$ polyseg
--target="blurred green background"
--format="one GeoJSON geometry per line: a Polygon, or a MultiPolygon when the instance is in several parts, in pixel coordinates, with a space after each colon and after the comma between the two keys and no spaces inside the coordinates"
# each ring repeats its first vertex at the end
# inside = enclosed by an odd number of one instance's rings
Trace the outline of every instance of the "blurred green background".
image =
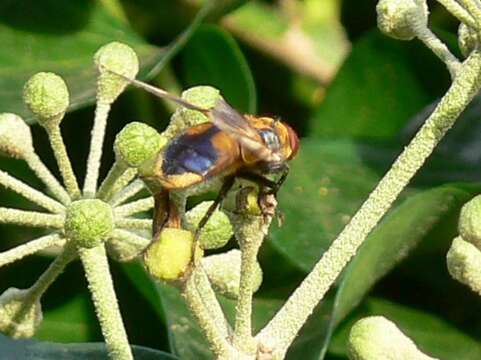
{"type": "MultiPolygon", "coordinates": [[[[76,175],[83,179],[94,110],[95,80],[92,57],[97,48],[110,41],[124,41],[136,50],[142,63],[141,77],[176,94],[193,85],[206,84],[218,87],[229,102],[243,112],[278,116],[294,126],[302,138],[301,150],[278,200],[286,218],[283,227],[274,226],[260,254],[265,280],[255,299],[255,328],[261,328],[311,268],[360,205],[450,85],[449,75],[443,64],[418,41],[403,42],[384,37],[376,28],[375,0],[213,0],[148,0],[18,1],[0,0],[0,112],[16,112],[31,122],[37,153],[59,176],[45,133],[33,120],[21,101],[22,84],[37,71],[53,71],[65,77],[72,95],[71,111],[61,126],[76,175]]],[[[481,300],[448,276],[444,257],[455,235],[459,208],[481,190],[480,97],[476,98],[455,127],[367,241],[299,335],[288,355],[288,359],[346,359],[346,338],[351,324],[364,315],[381,314],[392,320],[426,352],[442,359],[481,359],[481,300]]],[[[112,262],[116,290],[131,343],[172,353],[182,359],[207,359],[212,357],[176,290],[153,282],[138,263],[121,264],[112,262]]],[[[59,343],[103,341],[79,262],[70,265],[43,298],[44,320],[35,339],[59,343]]],[[[112,144],[116,133],[130,121],[142,121],[162,131],[167,124],[173,106],[136,89],[128,89],[114,105],[108,126],[101,174],[105,175],[113,161],[112,144]]],[[[0,289],[30,286],[53,258],[45,253],[0,269],[0,289]]],[[[434,1],[429,3],[431,28],[460,57],[456,42],[457,22],[434,1]]],[[[38,230],[0,225],[0,250],[5,250],[43,234],[38,230]]],[[[23,162],[0,157],[0,167],[41,190],[42,186],[23,162]]],[[[34,209],[26,200],[0,189],[1,206],[34,209]]],[[[55,358],[62,346],[42,346],[47,358],[55,358]]],[[[95,358],[94,350],[87,347],[79,349],[80,358],[95,358]]],[[[234,303],[221,299],[228,312],[232,315],[234,303]]],[[[151,358],[168,358],[158,353],[151,358]]]]}

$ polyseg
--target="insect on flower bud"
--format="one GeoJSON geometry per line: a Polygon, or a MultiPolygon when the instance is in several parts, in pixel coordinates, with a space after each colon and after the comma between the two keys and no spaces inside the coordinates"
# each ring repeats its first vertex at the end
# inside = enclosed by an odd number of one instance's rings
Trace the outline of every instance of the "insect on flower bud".
{"type": "Polygon", "coordinates": [[[349,358],[357,360],[386,360],[384,359],[401,360],[405,359],[416,360],[435,360],[419,351],[413,341],[403,334],[394,323],[381,316],[373,316],[364,318],[356,322],[351,329],[348,342],[349,352],[349,358]]]}
{"type": "MultiPolygon", "coordinates": [[[[190,127],[204,123],[210,120],[204,115],[197,111],[179,107],[173,114],[169,125],[163,134],[165,136],[169,138],[175,135],[184,129],[190,127]]],[[[187,101],[192,104],[207,109],[214,107],[217,101],[222,98],[218,90],[210,86],[196,86],[185,90],[182,94],[182,99],[187,101]]]]}
{"type": "MultiPolygon", "coordinates": [[[[144,265],[150,274],[160,280],[171,281],[180,279],[188,269],[193,257],[192,255],[193,235],[190,231],[174,228],[164,228],[157,239],[153,241],[144,254],[144,265]]],[[[199,246],[196,250],[195,257],[202,257],[202,251],[199,246]]]]}
{"type": "Polygon", "coordinates": [[[38,121],[43,127],[55,126],[59,124],[69,105],[69,94],[68,89],[63,79],[59,76],[53,73],[44,72],[40,72],[31,77],[27,82],[24,87],[23,97],[24,101],[33,114],[37,116],[38,121]]]}
{"type": "Polygon", "coordinates": [[[29,291],[15,288],[8,288],[0,297],[0,331],[5,334],[14,338],[27,338],[32,337],[42,320],[42,315],[40,302],[39,300],[32,302],[29,298],[29,291]]]}
{"type": "MultiPolygon", "coordinates": [[[[201,231],[199,239],[201,248],[206,249],[215,249],[223,247],[229,241],[233,234],[233,229],[228,217],[220,210],[217,208],[201,231]]],[[[192,231],[195,231],[199,223],[213,202],[214,201],[207,201],[201,203],[186,213],[186,219],[192,231]]]]}
{"type": "MultiPolygon", "coordinates": [[[[215,290],[224,296],[231,299],[237,299],[239,295],[239,290],[241,266],[241,252],[237,248],[228,252],[216,255],[208,256],[202,259],[202,264],[215,290]]],[[[260,265],[257,263],[254,271],[252,288],[255,293],[258,290],[262,282],[263,274],[260,265]]]]}
{"type": "Polygon", "coordinates": [[[458,226],[459,232],[462,238],[466,241],[471,243],[481,250],[481,194],[472,199],[462,207],[459,220],[458,226]]]}
{"type": "Polygon", "coordinates": [[[164,137],[159,134],[155,129],[145,124],[137,122],[132,122],[125,126],[116,137],[114,145],[114,149],[118,160],[122,161],[124,163],[129,167],[138,167],[147,160],[152,159],[159,151],[167,141],[164,137]]]}
{"type": "Polygon", "coordinates": [[[25,158],[28,154],[34,152],[31,132],[29,127],[21,117],[11,113],[0,114],[0,153],[4,154],[11,157],[19,159],[25,158]]]}
{"type": "Polygon", "coordinates": [[[448,270],[451,276],[458,281],[470,287],[474,291],[481,295],[481,252],[472,244],[464,240],[460,237],[456,237],[453,241],[447,255],[447,264],[448,270]]]}
{"type": "Polygon", "coordinates": [[[97,100],[102,103],[109,104],[115,101],[117,97],[121,94],[129,83],[128,81],[111,72],[114,72],[129,78],[135,78],[139,70],[139,62],[136,54],[132,48],[120,42],[111,42],[101,47],[96,53],[94,57],[94,61],[98,71],[99,75],[97,82],[97,100]]]}
{"type": "Polygon", "coordinates": [[[464,57],[468,57],[471,52],[478,46],[478,37],[476,31],[475,31],[463,23],[461,23],[458,30],[458,42],[460,50],[464,57]]]}
{"type": "Polygon", "coordinates": [[[235,213],[241,215],[248,215],[259,216],[263,213],[258,203],[258,199],[259,193],[255,187],[247,186],[242,188],[238,191],[234,191],[230,192],[226,198],[223,203],[223,208],[229,212],[235,213]]]}
{"type": "Polygon", "coordinates": [[[111,206],[101,200],[95,199],[87,199],[74,202],[67,208],[65,223],[65,234],[67,238],[75,242],[78,247],[87,248],[92,248],[100,244],[109,238],[114,227],[114,220],[111,206]]]}
{"type": "Polygon", "coordinates": [[[378,27],[386,35],[399,40],[412,40],[416,35],[414,27],[420,25],[427,26],[428,16],[428,8],[425,0],[380,0],[376,6],[378,27]]]}

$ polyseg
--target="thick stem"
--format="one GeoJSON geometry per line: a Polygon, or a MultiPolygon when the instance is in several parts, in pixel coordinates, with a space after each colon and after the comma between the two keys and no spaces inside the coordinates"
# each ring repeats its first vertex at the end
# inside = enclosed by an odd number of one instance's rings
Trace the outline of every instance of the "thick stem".
{"type": "Polygon", "coordinates": [[[84,196],[92,199],[95,195],[96,191],[100,165],[106,125],[107,123],[107,119],[110,109],[110,104],[101,102],[97,102],[95,113],[94,125],[91,134],[90,150],[87,163],[87,171],[83,189],[84,196]]]}
{"type": "Polygon", "coordinates": [[[111,359],[120,360],[129,360],[133,358],[121,316],[110,272],[104,244],[90,249],[82,248],[78,249],[79,254],[83,264],[89,287],[106,344],[111,359]]]}
{"type": "Polygon", "coordinates": [[[58,234],[54,234],[37,238],[39,239],[32,240],[25,244],[16,247],[10,250],[5,251],[0,253],[0,267],[13,262],[21,259],[27,256],[49,247],[62,245],[66,241],[58,234]]]}
{"type": "Polygon", "coordinates": [[[60,128],[57,124],[48,128],[46,128],[53,151],[67,191],[72,199],[76,199],[80,197],[80,192],[78,184],[69,159],[63,139],[61,133],[60,128]]]}
{"type": "Polygon", "coordinates": [[[52,199],[40,192],[34,189],[25,183],[11,176],[7,173],[0,170],[0,185],[17,193],[36,204],[54,213],[65,213],[65,207],[60,203],[52,199]]]}
{"type": "Polygon", "coordinates": [[[58,215],[48,214],[37,212],[20,210],[8,208],[0,207],[0,223],[6,223],[22,225],[35,227],[52,228],[56,228],[61,229],[64,225],[64,216],[58,215]]]}
{"type": "Polygon", "coordinates": [[[67,192],[49,170],[41,160],[36,153],[32,152],[25,156],[25,160],[30,168],[32,169],[37,176],[47,187],[51,192],[62,204],[66,205],[70,204],[71,200],[67,192]]]}
{"type": "Polygon", "coordinates": [[[241,265],[239,291],[239,296],[236,307],[236,312],[233,342],[234,346],[240,350],[249,353],[255,352],[257,346],[252,336],[252,300],[254,291],[253,286],[257,262],[257,256],[265,234],[266,228],[263,228],[263,221],[261,216],[249,216],[234,224],[236,237],[240,245],[241,253],[241,265]]]}
{"type": "Polygon", "coordinates": [[[211,348],[217,356],[225,356],[229,352],[230,346],[225,335],[216,325],[210,314],[205,307],[197,287],[199,273],[197,269],[194,269],[189,276],[184,284],[183,295],[192,312],[196,318],[207,339],[211,346],[211,348]]]}
{"type": "Polygon", "coordinates": [[[338,276],[347,263],[355,254],[358,248],[388,210],[401,192],[424,163],[435,147],[479,90],[481,86],[481,56],[478,51],[474,51],[463,64],[459,71],[450,88],[426,122],[402,153],[368,198],[331,246],[324,254],[312,271],[290,297],[286,303],[258,336],[259,343],[268,350],[272,350],[279,356],[283,356],[285,352],[308,317],[338,276]]]}
{"type": "Polygon", "coordinates": [[[477,26],[473,28],[477,29],[481,29],[481,9],[479,5],[479,1],[477,0],[459,0],[459,1],[473,18],[477,25],[477,26]]]}
{"type": "Polygon", "coordinates": [[[146,211],[152,209],[154,205],[154,201],[153,197],[150,197],[142,199],[120,206],[115,208],[115,212],[116,216],[123,217],[129,216],[133,214],[146,211]]]}

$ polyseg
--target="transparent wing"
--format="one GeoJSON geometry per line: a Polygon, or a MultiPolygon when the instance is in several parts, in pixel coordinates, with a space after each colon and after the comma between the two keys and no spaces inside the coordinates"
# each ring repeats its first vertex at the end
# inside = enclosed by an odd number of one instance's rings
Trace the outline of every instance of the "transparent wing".
{"type": "Polygon", "coordinates": [[[215,107],[209,111],[210,118],[212,123],[221,130],[236,138],[243,146],[256,153],[261,158],[266,160],[272,155],[272,151],[266,147],[261,137],[255,128],[251,126],[244,116],[235,110],[222,99],[217,101],[217,102],[215,107]]]}

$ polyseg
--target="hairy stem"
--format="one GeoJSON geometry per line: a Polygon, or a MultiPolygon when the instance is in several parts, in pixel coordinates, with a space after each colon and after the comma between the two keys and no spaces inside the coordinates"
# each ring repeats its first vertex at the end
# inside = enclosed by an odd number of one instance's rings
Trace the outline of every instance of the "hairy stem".
{"type": "Polygon", "coordinates": [[[6,223],[22,225],[35,227],[52,228],[56,228],[61,229],[64,225],[64,216],[59,215],[47,214],[38,212],[21,210],[8,208],[0,207],[0,223],[6,223]]]}
{"type": "Polygon", "coordinates": [[[32,169],[37,176],[47,187],[51,192],[62,204],[67,205],[71,202],[70,197],[67,192],[49,170],[41,160],[36,153],[32,152],[25,156],[25,160],[30,168],[32,169]]]}
{"type": "Polygon", "coordinates": [[[111,195],[111,191],[114,185],[117,181],[125,172],[128,168],[124,165],[118,162],[115,162],[111,169],[99,188],[96,197],[100,199],[105,200],[111,195]]]}
{"type": "Polygon", "coordinates": [[[145,211],[152,209],[154,205],[154,200],[152,196],[147,198],[141,199],[115,208],[115,212],[116,216],[123,217],[129,216],[133,214],[145,211]]]}
{"type": "Polygon", "coordinates": [[[13,262],[21,259],[25,257],[33,254],[39,251],[52,246],[57,246],[61,245],[66,241],[58,234],[54,234],[37,238],[39,239],[32,240],[25,244],[18,246],[14,248],[0,253],[0,267],[13,262]]]}
{"type": "Polygon", "coordinates": [[[66,149],[61,133],[60,128],[57,124],[48,128],[46,128],[53,151],[67,191],[72,199],[76,199],[80,197],[80,192],[76,177],[73,171],[71,163],[67,153],[66,149]]]}
{"type": "Polygon", "coordinates": [[[106,125],[107,123],[107,119],[110,109],[110,104],[101,102],[97,102],[95,113],[94,125],[91,134],[90,150],[87,163],[87,171],[83,189],[84,196],[92,199],[95,195],[96,191],[100,165],[106,125]]]}
{"type": "Polygon", "coordinates": [[[127,186],[121,191],[113,196],[111,201],[110,202],[113,206],[117,206],[121,204],[130,198],[134,196],[145,188],[145,186],[142,180],[138,179],[137,179],[127,186]]]}
{"type": "Polygon", "coordinates": [[[438,143],[452,126],[460,114],[478,92],[481,86],[481,54],[476,49],[462,65],[450,88],[426,122],[395,162],[368,198],[331,246],[324,254],[312,271],[295,291],[285,304],[258,336],[258,340],[264,348],[274,351],[278,356],[283,356],[285,352],[308,317],[338,276],[347,263],[355,254],[358,248],[388,210],[401,192],[423,164],[438,143]]]}
{"type": "Polygon", "coordinates": [[[477,29],[481,29],[481,9],[479,5],[480,5],[478,0],[459,0],[460,4],[464,7],[473,18],[477,25],[477,26],[473,28],[477,29]]]}
{"type": "Polygon", "coordinates": [[[40,192],[34,189],[25,183],[13,177],[7,173],[0,170],[0,185],[2,185],[6,188],[11,190],[21,195],[25,198],[42,207],[54,213],[65,213],[65,207],[60,203],[52,199],[40,192]]]}
{"type": "Polygon", "coordinates": [[[478,25],[472,16],[455,0],[437,0],[440,4],[444,6],[448,11],[460,21],[472,28],[475,29],[479,28],[478,25]]]}
{"type": "Polygon", "coordinates": [[[78,249],[79,254],[83,265],[96,311],[109,354],[111,359],[120,360],[129,360],[133,358],[121,316],[110,272],[105,248],[102,244],[98,246],[90,249],[82,248],[78,249]]]}
{"type": "Polygon", "coordinates": [[[116,227],[126,229],[136,229],[151,230],[152,228],[152,220],[145,219],[129,218],[118,218],[120,219],[116,219],[115,223],[116,227]]]}

